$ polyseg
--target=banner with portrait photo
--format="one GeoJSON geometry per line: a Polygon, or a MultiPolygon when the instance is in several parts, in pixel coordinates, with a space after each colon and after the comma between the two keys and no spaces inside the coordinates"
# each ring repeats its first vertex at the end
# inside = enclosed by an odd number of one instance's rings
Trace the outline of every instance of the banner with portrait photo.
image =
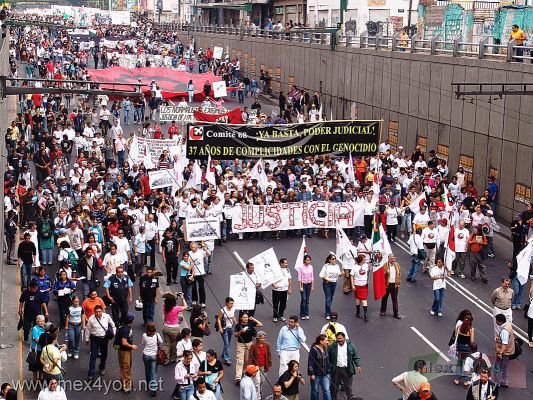
{"type": "Polygon", "coordinates": [[[204,218],[185,218],[184,231],[185,240],[189,242],[194,241],[200,242],[206,240],[216,240],[220,238],[220,222],[218,218],[214,217],[208,217],[204,218]]]}
{"type": "Polygon", "coordinates": [[[254,158],[277,159],[323,155],[347,156],[351,153],[353,157],[360,156],[368,156],[377,154],[379,145],[382,121],[330,121],[310,123],[301,123],[281,125],[237,125],[215,124],[188,124],[187,131],[187,157],[195,159],[207,159],[209,155],[213,159],[221,160],[236,158],[243,158],[250,159],[254,158]]]}
{"type": "Polygon", "coordinates": [[[310,228],[329,228],[336,229],[340,228],[347,229],[354,227],[364,213],[364,203],[345,202],[341,203],[323,201],[301,202],[281,203],[266,205],[242,205],[234,206],[232,210],[232,232],[236,233],[301,229],[310,228]]]}
{"type": "Polygon", "coordinates": [[[261,284],[261,289],[264,289],[273,284],[283,279],[283,273],[279,264],[279,261],[273,248],[271,248],[253,257],[248,261],[254,264],[254,271],[257,275],[258,279],[261,284]]]}
{"type": "Polygon", "coordinates": [[[256,292],[256,288],[254,284],[250,278],[246,276],[245,272],[233,275],[230,275],[230,282],[229,297],[232,297],[234,300],[234,308],[238,310],[253,310],[255,307],[256,292]]]}

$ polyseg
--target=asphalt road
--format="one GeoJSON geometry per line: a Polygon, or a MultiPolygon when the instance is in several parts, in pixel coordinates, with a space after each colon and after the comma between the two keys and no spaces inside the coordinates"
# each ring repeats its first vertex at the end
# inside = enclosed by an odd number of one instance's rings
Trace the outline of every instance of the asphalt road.
{"type": "MultiPolygon", "coordinates": [[[[350,295],[344,295],[338,285],[332,308],[340,313],[339,321],[346,326],[351,339],[356,345],[362,359],[363,372],[354,379],[354,387],[356,395],[366,400],[396,399],[399,395],[390,382],[392,377],[408,368],[409,360],[421,357],[436,360],[435,350],[416,333],[415,329],[446,356],[448,343],[457,314],[464,308],[472,309],[474,316],[477,342],[482,352],[492,353],[494,339],[491,316],[481,310],[488,308],[461,295],[468,290],[475,294],[481,301],[488,302],[492,289],[497,286],[505,268],[505,255],[511,251],[507,240],[497,237],[496,242],[497,257],[488,261],[489,284],[466,281],[458,282],[466,288],[457,290],[449,285],[445,296],[442,318],[432,317],[429,313],[432,301],[431,282],[427,276],[420,276],[416,285],[402,281],[399,297],[401,320],[393,320],[390,306],[386,317],[379,317],[379,302],[369,301],[369,322],[355,318],[354,298],[350,295]]],[[[206,279],[207,297],[207,312],[212,318],[229,292],[229,275],[242,271],[232,252],[236,252],[245,260],[273,246],[278,258],[287,257],[292,270],[302,239],[297,239],[231,241],[215,248],[213,274],[206,279]]],[[[533,385],[533,360],[530,350],[525,346],[523,355],[518,361],[512,362],[512,387],[503,392],[501,398],[506,399],[531,398],[533,391],[522,387],[533,385]]],[[[323,316],[324,296],[321,286],[317,285],[315,292],[311,296],[311,320],[300,322],[310,345],[326,321],[323,316]]],[[[450,375],[445,372],[431,375],[432,387],[440,399],[449,400],[463,399],[466,395],[466,389],[454,386],[450,375]]],[[[94,391],[100,394],[106,391],[106,386],[119,379],[117,356],[110,345],[107,371],[104,382],[95,384],[91,389],[76,393],[75,399],[91,399],[94,391]]],[[[334,239],[311,238],[306,241],[317,274],[328,252],[336,250],[334,239]]],[[[84,346],[79,360],[70,359],[66,364],[67,380],[84,380],[87,374],[88,362],[88,348],[84,346]]],[[[270,343],[274,346],[282,322],[273,323],[271,309],[267,303],[257,308],[256,317],[263,322],[270,343]]],[[[173,365],[158,368],[164,392],[159,394],[158,398],[168,398],[174,386],[173,365]]],[[[234,368],[228,367],[223,383],[224,399],[238,399],[238,388],[233,384],[234,368]]],[[[139,350],[134,356],[133,373],[134,382],[144,379],[142,354],[139,350]]],[[[393,248],[405,276],[410,264],[408,254],[400,247],[394,244],[393,248]]],[[[214,332],[205,342],[204,349],[214,348],[220,355],[222,349],[222,339],[214,332]]],[[[293,294],[289,299],[286,315],[299,314],[299,294],[293,294]]],[[[141,314],[137,313],[137,319],[134,323],[134,342],[139,344],[143,331],[141,314]]],[[[274,384],[277,378],[278,360],[275,356],[272,372],[268,374],[269,381],[274,384]]],[[[301,399],[310,399],[310,388],[308,383],[301,388],[301,399]]],[[[516,311],[514,317],[518,326],[525,327],[521,312],[516,311]]],[[[148,397],[147,393],[136,391],[130,394],[130,398],[139,399],[148,397]]],[[[106,395],[113,399],[122,398],[123,394],[112,389],[106,395]]],[[[306,372],[307,354],[301,350],[302,369],[306,372]]],[[[156,320],[161,325],[162,318],[160,306],[156,311],[156,320]]],[[[25,398],[36,399],[36,393],[27,392],[25,398]]],[[[434,364],[434,371],[449,370],[434,364]]],[[[51,315],[57,315],[57,308],[53,303],[51,315]]],[[[172,285],[171,290],[180,290],[178,285],[172,285]]],[[[446,366],[441,357],[438,363],[446,366]]],[[[25,372],[24,377],[29,379],[29,373],[25,372]]],[[[268,300],[271,292],[266,290],[268,300]]],[[[68,398],[75,397],[71,391],[68,398]]],[[[185,313],[187,321],[190,313],[185,313]]]]}

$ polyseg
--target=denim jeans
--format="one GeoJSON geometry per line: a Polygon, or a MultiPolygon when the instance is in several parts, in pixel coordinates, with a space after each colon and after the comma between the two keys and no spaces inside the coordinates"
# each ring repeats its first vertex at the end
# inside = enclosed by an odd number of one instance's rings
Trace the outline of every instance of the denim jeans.
{"type": "Polygon", "coordinates": [[[181,276],[180,279],[180,283],[182,290],[184,294],[185,300],[189,306],[192,302],[192,284],[188,281],[187,276],[181,276]]]}
{"type": "Polygon", "coordinates": [[[523,286],[520,283],[516,276],[512,282],[514,293],[514,295],[512,301],[512,307],[519,308],[521,308],[521,298],[523,286]]]}
{"type": "Polygon", "coordinates": [[[223,340],[224,346],[223,353],[222,351],[222,356],[224,361],[231,361],[230,346],[234,331],[233,327],[229,327],[231,328],[226,328],[224,329],[222,334],[221,335],[223,340]]]}
{"type": "Polygon", "coordinates": [[[53,249],[41,249],[42,260],[41,260],[43,265],[51,265],[53,262],[53,249]]]}
{"type": "Polygon", "coordinates": [[[455,377],[457,380],[464,379],[465,381],[469,379],[467,374],[464,371],[464,362],[466,358],[471,352],[470,345],[466,344],[457,343],[457,355],[458,353],[457,362],[457,367],[455,377]]]}
{"type": "Polygon", "coordinates": [[[325,315],[328,316],[331,314],[331,307],[336,287],[336,282],[325,282],[324,280],[323,284],[323,288],[325,297],[325,315]]]}
{"type": "Polygon", "coordinates": [[[135,108],[134,111],[134,122],[139,123],[143,122],[142,121],[142,109],[140,108],[135,108]]]}
{"type": "Polygon", "coordinates": [[[445,290],[446,289],[443,288],[439,289],[433,290],[434,301],[432,307],[432,311],[437,314],[437,313],[441,313],[445,290]]]}
{"type": "Polygon", "coordinates": [[[508,385],[509,381],[509,365],[510,361],[508,355],[504,355],[501,357],[497,357],[495,362],[494,369],[494,379],[495,383],[502,385],[508,385]]]}
{"type": "Polygon", "coordinates": [[[330,386],[331,382],[330,375],[318,376],[317,374],[314,381],[311,381],[311,400],[319,400],[319,388],[323,389],[322,390],[323,396],[323,400],[330,400],[332,399],[330,391],[330,386]]]}
{"type": "Polygon", "coordinates": [[[142,313],[143,315],[143,321],[145,324],[154,322],[154,316],[155,300],[153,299],[142,299],[143,305],[142,313]]]}
{"type": "Polygon", "coordinates": [[[124,121],[125,125],[129,125],[130,119],[130,112],[129,108],[127,111],[125,108],[124,113],[124,121]]]}
{"type": "Polygon", "coordinates": [[[31,282],[32,272],[32,264],[21,263],[21,282],[22,288],[24,288],[28,287],[30,280],[31,282]]]}
{"type": "Polygon", "coordinates": [[[412,231],[412,225],[411,221],[412,217],[412,214],[406,212],[403,218],[401,223],[400,230],[403,232],[408,232],[410,235],[412,231]]]}
{"type": "Polygon", "coordinates": [[[119,168],[122,168],[124,166],[125,160],[125,151],[119,151],[117,152],[118,160],[118,164],[119,168]]]}
{"type": "Polygon", "coordinates": [[[74,324],[70,323],[68,331],[68,353],[76,355],[76,354],[80,355],[80,343],[82,328],[81,324],[74,324]]]}
{"type": "Polygon", "coordinates": [[[420,260],[418,257],[418,255],[411,255],[411,267],[407,278],[412,279],[416,279],[416,276],[420,267],[420,260]]]}
{"type": "Polygon", "coordinates": [[[301,286],[303,286],[303,291],[300,292],[301,296],[300,311],[300,318],[304,317],[305,316],[309,316],[309,305],[312,283],[305,283],[301,286]]]}
{"type": "Polygon", "coordinates": [[[148,387],[150,391],[157,391],[158,386],[157,377],[157,356],[150,356],[143,354],[143,359],[145,370],[145,377],[147,384],[148,382],[148,387]]]}
{"type": "Polygon", "coordinates": [[[190,385],[186,386],[181,386],[179,389],[181,390],[178,390],[178,386],[176,386],[176,387],[173,394],[172,393],[173,398],[178,398],[181,400],[190,400],[190,399],[194,392],[194,384],[191,383],[190,385]]]}

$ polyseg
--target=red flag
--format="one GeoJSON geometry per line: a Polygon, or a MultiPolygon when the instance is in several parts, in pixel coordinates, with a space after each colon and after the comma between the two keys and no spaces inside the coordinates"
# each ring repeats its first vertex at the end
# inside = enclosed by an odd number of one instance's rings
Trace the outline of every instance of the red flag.
{"type": "Polygon", "coordinates": [[[451,218],[450,220],[450,224],[451,226],[449,231],[448,240],[448,248],[446,249],[445,258],[445,264],[446,268],[450,271],[452,271],[452,264],[456,256],[455,249],[455,227],[451,218]]]}
{"type": "Polygon", "coordinates": [[[222,114],[210,114],[204,113],[200,111],[194,111],[194,116],[197,122],[214,122],[234,124],[244,124],[242,117],[241,111],[239,107],[235,109],[222,114]]]}

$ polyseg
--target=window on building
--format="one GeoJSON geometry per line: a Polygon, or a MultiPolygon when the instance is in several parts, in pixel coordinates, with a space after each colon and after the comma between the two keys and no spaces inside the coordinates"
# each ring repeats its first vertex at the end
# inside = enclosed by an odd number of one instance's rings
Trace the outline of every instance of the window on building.
{"type": "Polygon", "coordinates": [[[446,161],[447,162],[448,161],[449,153],[449,147],[444,145],[438,144],[436,153],[437,157],[446,161]]]}
{"type": "Polygon", "coordinates": [[[499,170],[493,167],[490,167],[489,172],[489,177],[492,176],[499,180],[499,170]]]}
{"type": "Polygon", "coordinates": [[[473,180],[473,176],[474,158],[470,156],[466,155],[460,155],[459,165],[462,166],[465,172],[465,180],[467,181],[471,181],[473,180]]]}
{"type": "Polygon", "coordinates": [[[388,137],[391,148],[395,150],[397,149],[398,137],[398,125],[399,125],[398,121],[389,121],[388,127],[389,135],[388,137]]]}
{"type": "Polygon", "coordinates": [[[289,76],[288,79],[288,84],[290,85],[294,85],[295,81],[295,77],[293,76],[289,76]]]}
{"type": "Polygon", "coordinates": [[[282,6],[278,6],[280,7],[274,7],[274,13],[277,15],[283,15],[284,13],[284,7],[282,6]]]}
{"type": "Polygon", "coordinates": [[[280,81],[281,79],[281,69],[280,67],[276,67],[276,79],[280,81]]]}
{"type": "Polygon", "coordinates": [[[520,183],[516,183],[515,186],[515,200],[526,204],[530,202],[531,200],[531,187],[520,183]]]}
{"type": "Polygon", "coordinates": [[[425,153],[427,150],[427,139],[426,137],[418,136],[417,139],[417,145],[420,146],[421,151],[425,153]]]}
{"type": "Polygon", "coordinates": [[[252,74],[256,75],[256,57],[251,57],[251,70],[252,74]]]}

